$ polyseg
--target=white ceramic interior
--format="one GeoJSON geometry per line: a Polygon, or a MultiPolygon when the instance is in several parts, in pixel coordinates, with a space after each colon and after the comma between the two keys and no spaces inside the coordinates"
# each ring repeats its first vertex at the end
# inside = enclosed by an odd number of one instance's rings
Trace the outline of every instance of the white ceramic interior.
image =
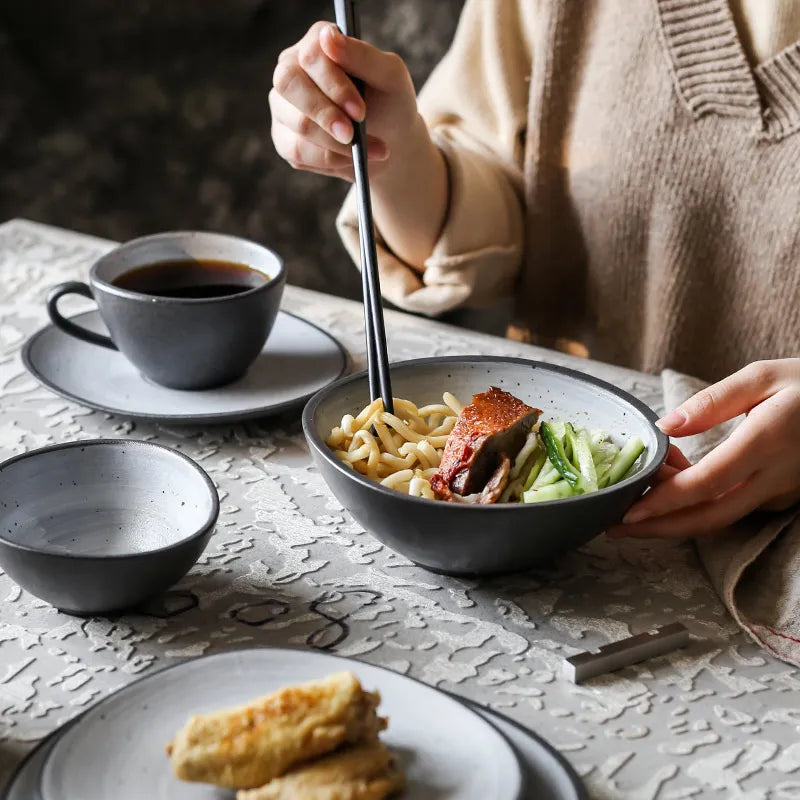
{"type": "Polygon", "coordinates": [[[42,552],[97,557],[118,556],[155,551],[185,540],[207,527],[215,512],[207,480],[192,462],[171,451],[136,442],[94,441],[67,447],[40,451],[33,456],[0,466],[0,537],[13,544],[42,552]]]}

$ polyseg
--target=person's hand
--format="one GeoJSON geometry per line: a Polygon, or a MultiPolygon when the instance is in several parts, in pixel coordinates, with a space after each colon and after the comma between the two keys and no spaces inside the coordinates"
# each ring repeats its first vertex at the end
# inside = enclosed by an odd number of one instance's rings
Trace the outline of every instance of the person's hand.
{"type": "Polygon", "coordinates": [[[658,422],[659,427],[672,438],[700,433],[744,413],[748,416],[726,440],[692,467],[673,445],[657,483],[628,513],[621,524],[607,531],[611,537],[684,537],[711,533],[724,528],[757,509],[784,510],[800,501],[800,357],[753,363],[722,381],[700,392],[658,422]]]}
{"type": "Polygon", "coordinates": [[[362,41],[344,36],[333,23],[318,22],[312,26],[302,40],[281,54],[273,77],[273,87],[269,95],[272,120],[272,137],[278,154],[294,168],[353,180],[352,158],[349,146],[354,133],[352,120],[361,121],[367,116],[368,132],[367,150],[371,177],[377,177],[394,161],[400,160],[403,144],[417,133],[428,136],[417,110],[415,90],[406,65],[398,55],[381,51],[362,41]],[[363,99],[348,74],[367,82],[363,99]]]}

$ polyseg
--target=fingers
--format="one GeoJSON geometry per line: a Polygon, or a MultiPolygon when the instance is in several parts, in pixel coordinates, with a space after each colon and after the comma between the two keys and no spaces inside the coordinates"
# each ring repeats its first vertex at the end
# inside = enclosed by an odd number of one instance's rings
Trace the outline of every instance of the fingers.
{"type": "MultiPolygon", "coordinates": [[[[294,106],[282,97],[274,89],[270,92],[269,101],[273,123],[280,123],[298,136],[324,149],[333,151],[351,159],[351,147],[338,141],[320,127],[310,118],[306,116],[294,106]]],[[[368,156],[373,160],[384,160],[389,156],[388,148],[382,140],[372,136],[368,136],[368,156]]]]}
{"type": "MultiPolygon", "coordinates": [[[[272,137],[279,155],[296,168],[352,179],[352,168],[350,146],[354,133],[353,120],[362,120],[366,112],[365,103],[343,66],[336,63],[324,52],[320,41],[331,39],[333,51],[347,63],[352,60],[367,69],[375,68],[377,82],[387,81],[391,74],[401,75],[405,68],[397,69],[397,58],[344,36],[330,23],[316,23],[298,44],[282,53],[273,76],[274,87],[268,96],[272,117],[272,137]]],[[[389,148],[382,140],[369,136],[367,140],[367,154],[370,161],[383,161],[389,158],[389,148]]]]}
{"type": "Polygon", "coordinates": [[[748,479],[757,469],[753,462],[752,454],[759,445],[760,432],[758,426],[741,426],[729,438],[694,465],[679,471],[668,480],[655,487],[630,509],[623,520],[625,524],[638,523],[649,518],[668,514],[686,508],[711,501],[748,479]]]}
{"type": "Polygon", "coordinates": [[[761,506],[762,509],[768,511],[786,511],[796,504],[800,503],[800,489],[784,494],[772,499],[761,506]]]}
{"type": "Polygon", "coordinates": [[[352,166],[346,169],[328,170],[318,169],[320,170],[314,170],[315,174],[324,176],[337,178],[348,181],[352,183],[354,180],[354,171],[352,166]]]}
{"type": "Polygon", "coordinates": [[[692,464],[677,446],[671,443],[665,460],[665,464],[674,468],[677,470],[682,470],[691,467],[692,464]]]}
{"type": "Polygon", "coordinates": [[[340,67],[345,73],[366,81],[371,86],[381,91],[387,92],[407,88],[410,82],[408,71],[402,59],[395,54],[382,51],[360,40],[344,36],[335,25],[330,24],[323,27],[319,36],[319,43],[326,56],[340,67]]]}
{"type": "Polygon", "coordinates": [[[309,140],[298,136],[292,131],[281,123],[273,123],[272,136],[278,154],[292,166],[297,169],[305,169],[319,172],[343,170],[352,166],[352,161],[348,156],[320,146],[309,140]]]}
{"type": "Polygon", "coordinates": [[[676,475],[680,470],[668,464],[663,464],[656,474],[654,481],[654,485],[667,481],[676,475]]]}
{"type": "Polygon", "coordinates": [[[334,104],[299,66],[289,58],[278,62],[273,78],[275,92],[291,105],[342,144],[349,144],[353,136],[353,125],[343,110],[334,104]]]}
{"type": "Polygon", "coordinates": [[[355,85],[342,68],[329,58],[322,48],[323,33],[332,30],[345,45],[344,49],[349,50],[348,39],[338,32],[336,26],[324,23],[317,23],[297,46],[297,62],[301,68],[319,88],[324,95],[356,121],[361,121],[366,113],[365,103],[355,85]]]}
{"type": "Polygon", "coordinates": [[[607,531],[609,538],[683,538],[709,534],[724,529],[759,507],[769,489],[764,486],[762,477],[758,476],[753,478],[713,501],[635,524],[614,526],[607,531]]]}
{"type": "MultiPolygon", "coordinates": [[[[352,176],[352,157],[318,144],[313,140],[301,136],[281,123],[273,122],[272,137],[277,153],[294,168],[314,171],[321,174],[342,173],[341,177],[352,176]]],[[[385,145],[376,139],[368,143],[368,157],[371,162],[385,161],[388,156],[388,151],[385,145]]]]}
{"type": "Polygon", "coordinates": [[[687,436],[705,431],[716,425],[747,412],[774,393],[778,385],[775,362],[766,361],[753,363],[721,381],[699,392],[657,423],[663,432],[671,436],[687,436]]]}
{"type": "Polygon", "coordinates": [[[337,141],[332,135],[324,130],[312,119],[304,114],[273,89],[269,95],[269,102],[273,123],[280,123],[294,133],[303,138],[325,149],[334,151],[346,156],[350,153],[350,146],[337,141]]]}
{"type": "Polygon", "coordinates": [[[654,486],[626,515],[623,522],[609,531],[610,536],[661,537],[697,536],[724,528],[756,509],[785,510],[800,502],[800,458],[797,447],[800,436],[800,359],[785,359],[755,363],[695,396],[659,424],[673,435],[693,434],[745,412],[748,417],[729,437],[694,466],[690,466],[679,450],[671,448],[654,486]]]}

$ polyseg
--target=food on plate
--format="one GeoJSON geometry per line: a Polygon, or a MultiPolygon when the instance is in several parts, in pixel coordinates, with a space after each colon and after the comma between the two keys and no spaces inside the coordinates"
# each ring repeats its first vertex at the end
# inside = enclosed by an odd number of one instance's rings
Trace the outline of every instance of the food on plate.
{"type": "Polygon", "coordinates": [[[405,781],[403,773],[390,751],[378,740],[374,740],[342,749],[310,763],[297,766],[282,776],[257,789],[237,792],[237,800],[383,800],[403,788],[405,781]]]}
{"type": "Polygon", "coordinates": [[[478,504],[515,502],[536,503],[590,493],[610,486],[637,472],[646,448],[639,437],[631,437],[620,447],[604,431],[587,429],[561,420],[538,421],[542,412],[495,386],[484,393],[473,395],[472,402],[464,408],[451,393],[444,393],[443,403],[419,407],[405,399],[394,399],[395,414],[386,412],[380,399],[373,401],[356,416],[346,415],[331,432],[327,444],[344,464],[388,488],[428,499],[478,504]]]}
{"type": "Polygon", "coordinates": [[[296,765],[329,753],[342,746],[376,739],[379,732],[386,727],[386,720],[376,715],[380,699],[379,694],[364,691],[356,676],[343,671],[323,679],[284,689],[239,707],[192,717],[167,748],[176,777],[188,781],[208,783],[227,788],[248,789],[260,787],[281,776],[296,765]]]}

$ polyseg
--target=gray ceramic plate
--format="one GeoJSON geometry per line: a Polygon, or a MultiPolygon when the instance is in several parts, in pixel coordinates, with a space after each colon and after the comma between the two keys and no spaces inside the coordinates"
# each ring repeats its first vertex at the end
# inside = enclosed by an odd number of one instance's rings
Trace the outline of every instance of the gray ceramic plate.
{"type": "MultiPolygon", "coordinates": [[[[205,391],[182,391],[165,388],[149,381],[120,353],[79,340],[50,325],[33,335],[24,346],[22,356],[26,368],[45,386],[60,395],[87,407],[130,418],[181,423],[228,423],[265,416],[299,404],[344,374],[347,362],[345,351],[335,339],[311,323],[286,312],[279,312],[272,332],[263,351],[242,379],[226,386],[205,391]]],[[[97,312],[92,310],[72,318],[81,325],[98,332],[107,332],[97,312]]]]}
{"type": "MultiPolygon", "coordinates": [[[[468,702],[468,705],[494,725],[514,747],[522,764],[525,777],[525,789],[522,796],[525,800],[587,800],[587,793],[577,776],[561,755],[536,736],[517,724],[497,714],[468,702]]],[[[51,751],[58,739],[73,723],[69,724],[55,731],[38,745],[18,767],[0,796],[0,800],[42,800],[39,791],[42,769],[51,751]]]]}
{"type": "Polygon", "coordinates": [[[47,759],[41,774],[41,795],[47,800],[70,800],[93,797],[112,797],[116,800],[218,798],[231,798],[231,792],[212,787],[181,782],[174,777],[163,748],[192,714],[207,712],[242,703],[280,687],[320,677],[351,667],[367,688],[381,691],[381,711],[391,719],[383,738],[403,763],[408,779],[404,800],[518,800],[522,795],[522,770],[513,748],[492,724],[449,695],[390,671],[311,651],[268,649],[229,652],[187,662],[134,683],[98,703],[58,739],[47,759]]]}

